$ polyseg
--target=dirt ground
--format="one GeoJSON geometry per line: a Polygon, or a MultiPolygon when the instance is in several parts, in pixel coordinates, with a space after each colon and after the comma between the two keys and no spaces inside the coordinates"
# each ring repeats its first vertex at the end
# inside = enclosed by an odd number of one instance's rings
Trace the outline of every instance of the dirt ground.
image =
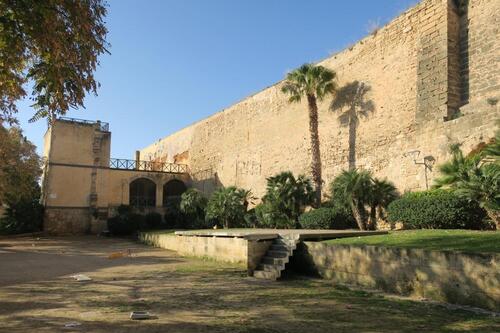
{"type": "Polygon", "coordinates": [[[0,332],[106,332],[135,332],[342,332],[500,332],[500,318],[432,304],[386,297],[336,286],[325,280],[295,277],[276,282],[262,281],[247,277],[242,267],[198,259],[178,257],[174,252],[152,248],[127,240],[106,239],[88,236],[68,238],[0,238],[0,332]],[[131,310],[148,310],[158,318],[142,321],[129,320],[131,310]],[[69,276],[78,273],[86,274],[93,279],[89,282],[77,282],[69,276]],[[130,250],[131,256],[113,259],[107,259],[110,253],[130,250]],[[76,327],[68,328],[64,325],[74,322],[79,323],[76,327]]]}

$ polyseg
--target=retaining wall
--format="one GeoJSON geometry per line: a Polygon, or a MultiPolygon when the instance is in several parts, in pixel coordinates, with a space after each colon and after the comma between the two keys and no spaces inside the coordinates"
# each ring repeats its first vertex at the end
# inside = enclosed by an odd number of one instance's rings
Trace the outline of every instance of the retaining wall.
{"type": "Polygon", "coordinates": [[[214,260],[241,264],[246,266],[249,274],[252,274],[269,247],[272,243],[272,239],[266,240],[249,240],[239,237],[219,237],[181,236],[170,234],[152,233],[141,233],[139,237],[142,242],[158,247],[175,251],[182,255],[201,257],[208,257],[214,260]]]}
{"type": "Polygon", "coordinates": [[[379,289],[387,292],[445,302],[480,307],[500,312],[500,254],[470,254],[442,251],[429,251],[418,249],[387,248],[368,246],[331,245],[318,242],[304,242],[299,246],[293,258],[293,266],[306,271],[318,273],[321,277],[332,280],[337,283],[360,286],[366,288],[379,289]]]}

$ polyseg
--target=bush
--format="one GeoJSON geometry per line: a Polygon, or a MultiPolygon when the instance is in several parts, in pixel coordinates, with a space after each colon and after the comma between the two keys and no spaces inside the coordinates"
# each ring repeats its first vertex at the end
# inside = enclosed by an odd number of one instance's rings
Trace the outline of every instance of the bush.
{"type": "Polygon", "coordinates": [[[450,191],[444,190],[432,190],[430,191],[407,193],[401,198],[392,202],[388,207],[388,218],[391,223],[402,222],[405,228],[410,229],[418,229],[422,228],[437,229],[482,229],[487,226],[484,221],[485,215],[485,211],[479,207],[478,203],[460,197],[450,191]]]}
{"type": "Polygon", "coordinates": [[[164,222],[165,227],[170,229],[177,228],[186,228],[186,219],[185,215],[181,212],[180,207],[180,198],[175,198],[177,199],[172,199],[167,202],[165,207],[164,222]]]}
{"type": "Polygon", "coordinates": [[[142,228],[145,224],[145,217],[142,215],[134,213],[128,213],[130,214],[118,215],[108,219],[107,223],[108,225],[108,229],[113,235],[120,236],[131,235],[135,233],[142,228]]]}
{"type": "Polygon", "coordinates": [[[206,221],[220,225],[221,225],[225,228],[232,228],[244,225],[245,221],[245,215],[247,210],[248,198],[250,194],[248,191],[231,186],[232,187],[222,188],[213,193],[207,205],[206,212],[206,221]]]}
{"type": "Polygon", "coordinates": [[[184,214],[187,228],[196,228],[194,229],[204,228],[208,227],[208,223],[205,220],[205,213],[207,204],[207,200],[203,194],[199,191],[195,189],[189,189],[181,195],[181,199],[179,207],[181,212],[184,214]]]}
{"type": "Polygon", "coordinates": [[[268,202],[263,202],[255,207],[255,214],[259,227],[272,228],[282,228],[287,229],[296,227],[296,222],[288,217],[283,213],[279,212],[272,203],[268,202]]]}
{"type": "Polygon", "coordinates": [[[30,200],[21,199],[19,202],[11,204],[7,209],[4,217],[0,218],[0,234],[16,234],[21,233],[36,232],[42,230],[43,218],[43,207],[36,199],[30,200]]]}
{"type": "Polygon", "coordinates": [[[350,212],[346,210],[326,207],[322,207],[305,213],[300,216],[299,219],[300,226],[305,229],[358,229],[357,224],[355,220],[350,212]]]}
{"type": "Polygon", "coordinates": [[[146,214],[144,218],[144,222],[142,226],[141,225],[141,230],[155,229],[159,229],[162,228],[162,215],[156,212],[151,212],[147,214],[146,214]]]}

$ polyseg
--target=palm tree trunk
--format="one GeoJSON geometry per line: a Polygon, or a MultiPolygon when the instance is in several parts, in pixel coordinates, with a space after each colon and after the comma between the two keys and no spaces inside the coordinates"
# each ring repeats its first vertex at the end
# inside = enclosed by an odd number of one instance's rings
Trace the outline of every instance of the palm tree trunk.
{"type": "Polygon", "coordinates": [[[497,232],[498,231],[500,231],[500,212],[489,209],[485,209],[488,216],[495,224],[497,232]]]}
{"type": "Polygon", "coordinates": [[[320,150],[320,146],[318,126],[318,111],[316,99],[315,95],[308,94],[307,96],[309,111],[309,126],[311,143],[312,157],[311,166],[311,170],[313,181],[315,185],[316,207],[319,207],[321,203],[322,183],[322,170],[320,150]]]}
{"type": "Polygon", "coordinates": [[[351,209],[354,217],[360,230],[366,230],[366,226],[363,215],[360,211],[358,206],[359,206],[357,202],[354,201],[350,203],[351,209]]]}
{"type": "Polygon", "coordinates": [[[369,225],[367,229],[372,230],[376,230],[377,226],[377,215],[376,210],[377,212],[377,206],[373,206],[373,204],[370,208],[370,221],[369,225]]]}

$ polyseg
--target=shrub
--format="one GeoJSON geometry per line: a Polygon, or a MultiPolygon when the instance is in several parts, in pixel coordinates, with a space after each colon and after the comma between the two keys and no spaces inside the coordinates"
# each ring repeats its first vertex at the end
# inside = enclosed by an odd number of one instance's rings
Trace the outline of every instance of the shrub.
{"type": "Polygon", "coordinates": [[[186,228],[186,219],[185,215],[181,212],[180,207],[180,198],[176,198],[168,201],[165,206],[164,222],[165,228],[186,228]]]}
{"type": "Polygon", "coordinates": [[[207,200],[203,194],[199,191],[195,189],[189,189],[181,195],[181,199],[179,207],[181,212],[184,214],[187,228],[205,228],[209,225],[205,221],[205,212],[207,204],[207,200]]]}
{"type": "Polygon", "coordinates": [[[300,216],[299,219],[300,226],[305,229],[357,229],[357,224],[351,213],[347,210],[326,207],[322,207],[305,213],[300,216]]]}
{"type": "Polygon", "coordinates": [[[135,233],[139,230],[142,229],[145,224],[145,217],[142,215],[134,213],[128,213],[130,214],[125,214],[114,216],[116,217],[109,218],[107,222],[108,226],[108,230],[114,235],[119,236],[131,235],[135,233]]]}
{"type": "Polygon", "coordinates": [[[206,210],[206,220],[223,226],[225,228],[242,226],[245,222],[244,217],[246,213],[249,194],[249,191],[248,191],[231,186],[229,187],[220,189],[214,192],[208,202],[206,210]]]}
{"type": "Polygon", "coordinates": [[[39,203],[37,199],[30,200],[22,199],[17,202],[10,204],[9,208],[7,208],[5,216],[0,219],[0,234],[12,234],[34,232],[42,230],[43,218],[43,206],[39,203]]]}
{"type": "Polygon", "coordinates": [[[141,225],[141,230],[156,229],[160,229],[162,226],[162,215],[156,212],[150,212],[144,216],[144,222],[142,226],[141,225]]]}
{"type": "Polygon", "coordinates": [[[269,202],[263,202],[255,207],[255,213],[258,224],[258,226],[268,228],[286,228],[284,229],[292,228],[296,226],[296,222],[294,220],[290,219],[284,214],[278,211],[274,205],[269,202]]]}
{"type": "Polygon", "coordinates": [[[388,207],[388,218],[391,223],[402,222],[405,228],[410,229],[428,228],[431,229],[481,229],[486,227],[484,222],[485,214],[484,210],[480,208],[477,202],[467,200],[458,196],[451,191],[443,190],[430,190],[432,191],[415,192],[406,194],[402,197],[392,202],[388,207]]]}

